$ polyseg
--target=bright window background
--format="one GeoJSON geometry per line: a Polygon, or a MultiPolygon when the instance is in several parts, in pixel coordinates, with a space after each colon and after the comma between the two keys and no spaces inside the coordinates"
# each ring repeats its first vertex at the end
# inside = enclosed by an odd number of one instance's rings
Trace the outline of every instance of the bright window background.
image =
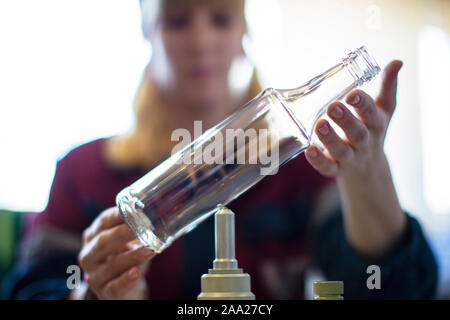
{"type": "Polygon", "coordinates": [[[448,122],[450,118],[450,82],[448,78],[450,74],[450,37],[448,33],[437,27],[428,25],[421,28],[418,35],[418,50],[419,98],[422,130],[422,140],[424,171],[424,192],[426,203],[432,211],[437,213],[448,214],[450,210],[450,202],[448,182],[450,178],[450,151],[445,142],[450,136],[450,126],[448,122]]]}
{"type": "Polygon", "coordinates": [[[43,1],[23,0],[1,0],[0,5],[0,146],[1,153],[0,172],[0,207],[24,211],[41,211],[46,204],[57,158],[76,145],[100,137],[119,133],[127,130],[132,122],[132,101],[143,69],[150,56],[149,46],[142,39],[140,31],[140,17],[138,1],[84,0],[80,1],[48,0],[43,1]]]}
{"type": "MultiPolygon", "coordinates": [[[[138,1],[101,0],[89,1],[43,0],[2,0],[0,4],[0,208],[24,211],[40,211],[45,207],[57,159],[73,147],[93,139],[123,132],[132,124],[132,101],[144,67],[150,56],[150,48],[141,37],[138,1]]],[[[283,88],[298,86],[325,69],[352,50],[364,44],[382,67],[392,59],[399,58],[405,62],[399,80],[398,105],[388,133],[385,149],[389,159],[402,206],[423,223],[441,265],[440,291],[447,294],[450,286],[450,196],[448,184],[450,180],[449,152],[447,147],[450,136],[448,121],[450,109],[449,88],[449,71],[450,1],[442,0],[248,0],[248,16],[251,34],[249,50],[262,78],[264,86],[283,88]]],[[[376,94],[381,77],[364,88],[371,94],[376,94]]]]}

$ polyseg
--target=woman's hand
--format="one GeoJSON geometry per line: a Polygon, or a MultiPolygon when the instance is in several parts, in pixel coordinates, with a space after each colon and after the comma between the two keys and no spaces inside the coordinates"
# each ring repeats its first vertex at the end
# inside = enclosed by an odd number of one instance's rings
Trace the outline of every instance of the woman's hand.
{"type": "Polygon", "coordinates": [[[321,119],[314,130],[326,149],[325,153],[316,146],[312,146],[307,149],[306,156],[311,165],[323,175],[336,178],[339,187],[344,213],[344,219],[347,236],[353,246],[368,255],[378,256],[387,252],[401,235],[405,228],[406,216],[401,210],[393,184],[388,163],[383,148],[387,128],[396,106],[397,76],[402,65],[402,61],[393,61],[385,68],[381,92],[375,101],[362,90],[355,90],[346,97],[346,102],[355,108],[358,117],[354,116],[343,103],[335,102],[328,107],[327,114],[345,133],[346,139],[340,138],[335,131],[325,119],[321,119]]]}
{"type": "Polygon", "coordinates": [[[354,107],[360,119],[354,116],[343,103],[335,102],[328,107],[327,114],[346,134],[347,140],[341,139],[326,120],[322,119],[316,125],[315,132],[325,147],[327,152],[325,153],[315,146],[309,147],[306,153],[308,160],[315,169],[325,176],[340,177],[347,179],[363,178],[380,165],[379,159],[384,157],[383,146],[387,128],[394,111],[396,100],[397,73],[402,65],[401,61],[393,61],[386,68],[381,92],[376,101],[363,91],[355,90],[346,97],[346,102],[354,107]]]}
{"type": "Polygon", "coordinates": [[[156,255],[152,251],[139,244],[136,239],[122,219],[117,207],[104,210],[83,233],[83,245],[78,258],[79,264],[84,272],[84,279],[99,299],[146,299],[146,289],[144,275],[148,266],[148,262],[156,255]]]}

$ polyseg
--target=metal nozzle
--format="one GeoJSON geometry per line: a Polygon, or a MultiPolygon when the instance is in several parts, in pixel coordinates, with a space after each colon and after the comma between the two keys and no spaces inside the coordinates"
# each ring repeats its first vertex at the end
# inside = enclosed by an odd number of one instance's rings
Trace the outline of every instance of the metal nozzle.
{"type": "Polygon", "coordinates": [[[201,287],[202,291],[198,297],[199,300],[222,300],[229,299],[254,300],[255,296],[250,290],[250,276],[242,271],[238,266],[237,260],[235,258],[235,232],[234,213],[226,207],[221,207],[215,215],[215,251],[216,257],[213,263],[213,269],[209,269],[208,274],[204,274],[201,278],[201,287]]]}
{"type": "Polygon", "coordinates": [[[226,207],[224,207],[215,214],[215,250],[216,258],[213,263],[213,269],[237,269],[237,261],[235,258],[235,228],[234,213],[226,207]]]}

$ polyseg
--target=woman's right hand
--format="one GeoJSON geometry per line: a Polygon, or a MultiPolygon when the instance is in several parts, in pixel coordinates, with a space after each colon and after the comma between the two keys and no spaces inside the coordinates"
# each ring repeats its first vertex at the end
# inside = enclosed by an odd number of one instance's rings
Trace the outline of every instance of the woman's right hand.
{"type": "Polygon", "coordinates": [[[112,207],[103,211],[83,233],[83,241],[82,248],[78,257],[79,264],[84,272],[84,279],[89,286],[90,290],[96,294],[98,299],[146,299],[146,288],[144,276],[148,267],[148,263],[156,254],[140,244],[124,222],[117,207],[112,207]]]}

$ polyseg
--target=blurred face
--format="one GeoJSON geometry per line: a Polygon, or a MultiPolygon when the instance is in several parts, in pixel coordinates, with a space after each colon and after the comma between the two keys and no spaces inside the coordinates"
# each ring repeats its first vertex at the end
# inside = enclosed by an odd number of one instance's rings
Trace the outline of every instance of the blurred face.
{"type": "Polygon", "coordinates": [[[242,54],[242,38],[246,29],[243,6],[243,0],[199,0],[195,1],[177,0],[166,0],[162,2],[160,15],[157,20],[157,24],[151,38],[153,49],[152,67],[156,70],[156,78],[168,89],[185,101],[200,107],[214,104],[229,91],[228,74],[233,61],[237,57],[242,54]]]}

